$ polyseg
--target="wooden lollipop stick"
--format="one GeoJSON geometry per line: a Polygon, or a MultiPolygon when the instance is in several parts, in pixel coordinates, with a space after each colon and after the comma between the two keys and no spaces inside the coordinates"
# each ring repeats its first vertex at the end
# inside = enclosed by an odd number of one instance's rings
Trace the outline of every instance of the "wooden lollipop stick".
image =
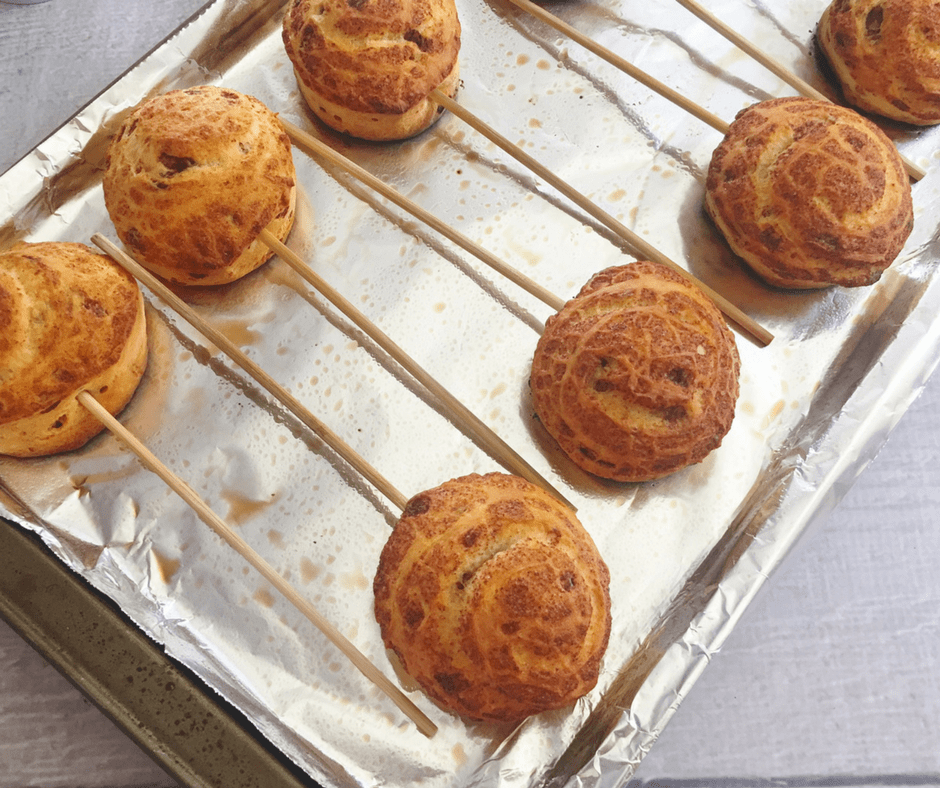
{"type": "Polygon", "coordinates": [[[322,142],[290,122],[279,117],[281,123],[294,143],[304,147],[337,166],[418,219],[519,286],[557,311],[564,304],[563,300],[520,272],[480,247],[470,239],[425,210],[322,142]]]}
{"type": "MultiPolygon", "coordinates": [[[[793,73],[777,60],[768,55],[720,20],[694,0],[677,0],[677,2],[701,20],[797,91],[802,96],[824,101],[832,101],[830,99],[793,73]]],[[[921,180],[926,174],[922,168],[902,156],[902,160],[909,176],[915,180],[921,180]]]]}
{"type": "Polygon", "coordinates": [[[142,283],[208,339],[263,387],[296,417],[315,433],[361,475],[402,511],[408,499],[393,486],[336,434],[314,416],[295,398],[275,381],[220,332],[210,325],[159,280],[104,236],[96,233],[91,240],[101,249],[142,283]]]}
{"type": "Polygon", "coordinates": [[[586,49],[592,52],[637,81],[659,94],[702,121],[724,134],[728,132],[729,124],[715,115],[659,81],[608,49],[598,44],[559,18],[529,0],[508,0],[513,4],[561,32],[586,49]]]}
{"type": "Polygon", "coordinates": [[[677,0],[677,2],[713,29],[793,88],[801,95],[823,101],[829,101],[830,99],[791,71],[778,61],[759,49],[746,39],[694,0],[677,0]]]}
{"type": "MultiPolygon", "coordinates": [[[[729,124],[656,79],[606,48],[598,44],[557,17],[529,0],[508,0],[513,4],[563,33],[580,45],[723,134],[727,133],[729,124]]],[[[682,5],[788,84],[803,96],[823,101],[831,100],[787,69],[778,61],[765,54],[693,0],[676,0],[682,5]]],[[[905,169],[913,179],[918,180],[925,176],[924,170],[902,156],[905,169]]]]}
{"type": "Polygon", "coordinates": [[[303,597],[266,561],[209,508],[207,504],[181,479],[167,467],[132,433],[119,422],[89,392],[78,393],[78,401],[136,455],[144,466],[159,477],[194,510],[201,520],[238,553],[271,584],[345,655],[361,673],[387,695],[416,725],[421,733],[430,738],[437,732],[437,726],[393,683],[303,597]]]}
{"type": "Polygon", "coordinates": [[[724,314],[742,330],[748,334],[760,345],[765,346],[773,340],[773,335],[725,298],[691,275],[670,259],[558,177],[534,159],[438,89],[434,89],[430,95],[431,99],[458,117],[497,145],[627,242],[640,258],[665,265],[690,281],[710,297],[724,314]]]}
{"type": "Polygon", "coordinates": [[[399,346],[395,343],[343,296],[310,268],[302,259],[268,230],[264,229],[258,237],[285,262],[384,350],[447,407],[458,423],[467,431],[476,437],[492,456],[512,472],[549,491],[570,506],[561,494],[517,453],[419,365],[399,346]]]}

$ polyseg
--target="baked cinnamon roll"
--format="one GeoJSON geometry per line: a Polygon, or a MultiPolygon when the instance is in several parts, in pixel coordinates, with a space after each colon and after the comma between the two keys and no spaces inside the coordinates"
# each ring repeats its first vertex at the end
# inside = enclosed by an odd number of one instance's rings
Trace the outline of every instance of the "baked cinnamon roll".
{"type": "Polygon", "coordinates": [[[940,122],[940,5],[934,0],[834,0],[823,13],[817,29],[817,40],[821,50],[838,80],[846,101],[861,110],[909,124],[930,125],[940,122]]]}
{"type": "Polygon", "coordinates": [[[706,179],[705,208],[733,251],[769,284],[788,289],[819,288],[835,284],[848,287],[872,285],[899,254],[913,227],[911,186],[900,155],[886,134],[855,111],[826,102],[796,97],[763,101],[739,113],[713,154],[706,179]]]}
{"type": "Polygon", "coordinates": [[[0,254],[0,453],[20,457],[34,457],[77,449],[104,429],[101,424],[76,398],[83,390],[91,394],[113,415],[121,411],[134,394],[147,365],[146,323],[142,296],[135,280],[107,257],[75,242],[20,243],[0,254]]]}
{"type": "Polygon", "coordinates": [[[106,206],[119,237],[144,267],[166,280],[185,285],[218,285],[232,282],[261,266],[273,253],[257,236],[265,228],[284,241],[293,223],[296,191],[291,142],[274,114],[257,99],[226,88],[203,86],[163,94],[144,103],[127,117],[109,146],[103,183],[106,206]]]}
{"type": "Polygon", "coordinates": [[[386,646],[397,654],[405,670],[441,707],[473,720],[516,722],[536,713],[568,706],[595,686],[611,628],[609,572],[596,547],[571,510],[542,489],[519,477],[497,473],[457,478],[411,498],[383,550],[374,581],[375,613],[386,646]]]}
{"type": "Polygon", "coordinates": [[[573,299],[548,320],[533,357],[530,385],[535,412],[544,427],[574,464],[597,476],[623,482],[639,482],[659,478],[701,461],[721,443],[733,420],[738,392],[739,358],[734,338],[717,307],[695,285],[665,266],[650,262],[638,262],[607,269],[595,275],[573,299]]]}
{"type": "Polygon", "coordinates": [[[460,25],[454,0],[293,0],[283,20],[283,40],[303,97],[314,114],[333,129],[361,139],[377,141],[401,140],[421,133],[436,121],[443,110],[428,97],[436,87],[451,98],[456,94],[459,76],[460,25]]]}

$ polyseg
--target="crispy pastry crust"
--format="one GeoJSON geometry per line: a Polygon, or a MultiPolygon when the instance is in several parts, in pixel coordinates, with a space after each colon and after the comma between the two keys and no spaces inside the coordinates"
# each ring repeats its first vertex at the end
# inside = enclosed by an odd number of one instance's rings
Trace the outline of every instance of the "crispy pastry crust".
{"type": "Polygon", "coordinates": [[[530,382],[535,411],[542,424],[572,461],[591,474],[618,481],[637,482],[659,478],[702,460],[719,445],[733,422],[738,391],[739,358],[733,336],[717,308],[698,288],[665,266],[650,262],[638,262],[607,269],[592,277],[579,294],[548,320],[534,356],[530,382]]]}
{"type": "Polygon", "coordinates": [[[330,127],[359,138],[379,141],[403,139],[424,131],[440,116],[440,107],[427,99],[435,87],[452,97],[456,93],[459,71],[460,25],[453,0],[294,0],[284,18],[283,40],[304,97],[313,112],[330,127]]]}
{"type": "Polygon", "coordinates": [[[893,144],[881,130],[854,111],[822,101],[793,97],[764,101],[740,112],[712,156],[706,181],[705,208],[734,252],[768,283],[789,289],[818,288],[831,285],[858,286],[872,285],[899,254],[913,227],[911,186],[901,158],[893,144]]]}
{"type": "Polygon", "coordinates": [[[592,541],[571,510],[538,487],[518,477],[497,473],[460,477],[412,498],[383,550],[374,581],[375,612],[386,647],[394,650],[407,671],[440,706],[474,720],[514,722],[536,713],[566,706],[594,688],[611,630],[609,572],[592,541]]]}
{"type": "Polygon", "coordinates": [[[226,88],[204,86],[165,93],[144,103],[126,118],[110,145],[103,182],[106,206],[120,238],[143,265],[163,279],[186,285],[218,285],[234,281],[262,265],[273,253],[257,237],[265,227],[283,241],[293,223],[296,189],[291,143],[275,115],[256,99],[226,88]]]}
{"type": "Polygon", "coordinates": [[[909,124],[928,125],[940,123],[940,5],[934,0],[835,0],[822,15],[817,30],[817,39],[821,49],[839,81],[846,100],[859,109],[909,124]]]}
{"type": "Polygon", "coordinates": [[[76,399],[78,392],[86,390],[114,415],[129,402],[147,366],[146,324],[142,297],[136,281],[104,255],[97,254],[79,243],[22,243],[0,254],[0,453],[21,457],[41,456],[78,448],[103,429],[101,425],[76,399]]]}

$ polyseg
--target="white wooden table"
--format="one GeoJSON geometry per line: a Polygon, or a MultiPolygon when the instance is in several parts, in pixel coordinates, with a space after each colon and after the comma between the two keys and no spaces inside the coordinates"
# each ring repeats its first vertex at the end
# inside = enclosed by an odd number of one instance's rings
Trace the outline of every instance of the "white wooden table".
{"type": "MultiPolygon", "coordinates": [[[[639,769],[634,781],[651,786],[756,785],[813,786],[940,785],[940,575],[935,568],[940,556],[940,381],[936,377],[901,421],[887,445],[834,512],[815,525],[766,587],[696,685],[639,769]]],[[[0,171],[5,170],[200,7],[203,0],[51,0],[35,5],[0,4],[0,171]]],[[[0,621],[0,788],[24,786],[64,787],[171,786],[175,783],[18,637],[0,621]]]]}

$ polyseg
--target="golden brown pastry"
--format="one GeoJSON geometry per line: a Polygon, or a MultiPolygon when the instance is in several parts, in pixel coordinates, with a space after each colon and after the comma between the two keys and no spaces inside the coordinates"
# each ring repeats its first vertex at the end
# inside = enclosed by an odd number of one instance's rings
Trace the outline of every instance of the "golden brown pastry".
{"type": "Polygon", "coordinates": [[[565,453],[582,469],[601,477],[627,483],[657,479],[699,461],[720,445],[734,418],[740,362],[734,339],[718,309],[697,287],[665,266],[650,262],[638,262],[602,270],[586,284],[579,294],[548,320],[533,357],[530,384],[536,416],[565,453]]]}
{"type": "Polygon", "coordinates": [[[594,688],[611,629],[609,572],[590,537],[570,510],[542,489],[519,477],[497,473],[460,477],[412,497],[383,550],[374,581],[375,612],[386,647],[394,650],[409,673],[440,706],[474,720],[516,722],[530,715],[566,706],[594,688]]]}
{"type": "Polygon", "coordinates": [[[311,110],[331,128],[358,138],[376,141],[402,140],[424,131],[440,116],[442,109],[427,97],[435,87],[452,98],[457,90],[459,71],[460,25],[454,0],[293,0],[284,18],[283,40],[301,91],[311,110]]]}
{"type": "Polygon", "coordinates": [[[226,88],[203,86],[163,94],[144,103],[128,116],[110,144],[103,183],[106,206],[120,238],[142,265],[168,281],[189,285],[217,285],[234,281],[261,266],[273,253],[257,236],[266,227],[281,240],[285,239],[293,223],[296,188],[291,142],[273,113],[258,100],[226,88]]]}
{"type": "Polygon", "coordinates": [[[769,284],[788,289],[818,288],[830,285],[863,286],[875,283],[900,252],[914,225],[910,182],[897,149],[879,128],[852,110],[821,101],[791,96],[762,102],[740,112],[712,156],[706,180],[705,207],[733,251],[769,284]]]}
{"type": "Polygon", "coordinates": [[[86,390],[114,415],[131,400],[147,365],[146,323],[142,297],[135,280],[109,259],[75,242],[21,243],[0,254],[0,453],[25,458],[77,449],[104,428],[75,398],[86,390]]]}
{"type": "Polygon", "coordinates": [[[820,48],[833,70],[846,100],[859,109],[909,124],[928,125],[940,123],[940,5],[934,0],[834,0],[822,15],[817,30],[817,38],[820,48]]]}

